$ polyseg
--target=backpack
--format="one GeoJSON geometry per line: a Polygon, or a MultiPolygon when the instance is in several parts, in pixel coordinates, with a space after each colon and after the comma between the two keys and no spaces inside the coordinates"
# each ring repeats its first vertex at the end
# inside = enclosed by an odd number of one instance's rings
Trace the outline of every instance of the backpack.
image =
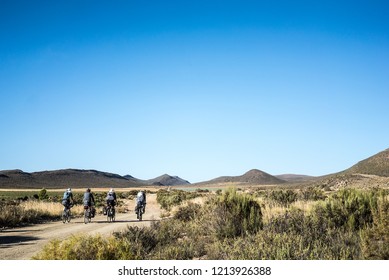
{"type": "Polygon", "coordinates": [[[63,196],[63,200],[68,200],[70,196],[70,193],[66,191],[63,196]]]}

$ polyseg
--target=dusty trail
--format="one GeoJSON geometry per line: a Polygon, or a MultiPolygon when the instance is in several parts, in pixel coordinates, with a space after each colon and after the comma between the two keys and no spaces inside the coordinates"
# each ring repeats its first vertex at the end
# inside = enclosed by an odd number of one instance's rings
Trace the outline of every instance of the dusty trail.
{"type": "Polygon", "coordinates": [[[108,235],[115,231],[125,230],[129,226],[149,226],[151,221],[160,219],[160,210],[159,206],[156,202],[156,195],[149,194],[148,198],[146,212],[143,217],[143,221],[139,223],[133,210],[136,202],[132,202],[129,207],[132,211],[125,214],[117,214],[115,223],[108,223],[106,216],[98,215],[88,224],[84,224],[83,218],[72,219],[70,223],[64,224],[60,221],[12,229],[7,229],[0,232],[0,260],[27,260],[39,252],[50,240],[57,239],[62,239],[75,234],[85,233],[90,234],[98,234],[108,235]]]}

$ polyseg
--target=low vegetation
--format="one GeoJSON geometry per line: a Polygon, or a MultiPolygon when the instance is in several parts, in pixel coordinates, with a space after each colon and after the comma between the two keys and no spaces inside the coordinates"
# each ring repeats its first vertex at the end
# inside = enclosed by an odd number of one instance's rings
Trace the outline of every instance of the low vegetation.
{"type": "MultiPolygon", "coordinates": [[[[0,227],[13,227],[22,226],[28,224],[34,224],[48,221],[59,220],[63,211],[63,207],[61,203],[63,192],[49,190],[49,191],[44,188],[38,191],[8,191],[0,193],[0,227]]],[[[73,192],[75,204],[71,210],[73,216],[77,217],[83,214],[83,205],[82,200],[83,196],[83,192],[73,192]]],[[[123,206],[122,199],[133,199],[138,191],[134,191],[124,192],[118,192],[118,204],[116,208],[118,212],[125,212],[126,208],[123,206]]],[[[106,192],[94,192],[96,209],[101,209],[105,202],[106,192]]]]}
{"type": "Polygon", "coordinates": [[[350,259],[389,259],[389,207],[388,192],[381,189],[360,190],[346,189],[326,194],[319,189],[287,192],[265,192],[249,194],[230,189],[221,193],[209,194],[203,204],[189,202],[182,204],[184,196],[189,195],[180,192],[158,193],[158,200],[162,207],[167,207],[174,213],[171,218],[152,223],[149,228],[130,227],[125,231],[104,239],[99,235],[84,235],[74,236],[62,241],[54,240],[33,258],[38,259],[170,259],[180,259],[184,260],[201,259],[227,260],[234,259],[350,259]],[[173,205],[180,205],[173,209],[173,205]]]}

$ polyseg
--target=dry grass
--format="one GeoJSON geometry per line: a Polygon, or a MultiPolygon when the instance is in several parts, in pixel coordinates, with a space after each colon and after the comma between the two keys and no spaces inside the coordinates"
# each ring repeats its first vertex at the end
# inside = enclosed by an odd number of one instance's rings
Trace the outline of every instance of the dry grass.
{"type": "Polygon", "coordinates": [[[306,213],[309,213],[318,202],[316,201],[307,201],[299,200],[295,202],[294,202],[288,207],[280,206],[274,203],[270,202],[265,198],[261,197],[257,198],[257,199],[260,204],[262,208],[263,221],[266,223],[270,221],[272,217],[278,216],[283,214],[287,211],[291,209],[298,209],[302,210],[306,213]]]}
{"type": "MultiPolygon", "coordinates": [[[[64,207],[63,205],[57,202],[56,203],[52,202],[36,201],[25,201],[27,202],[22,202],[20,205],[25,211],[32,210],[38,211],[44,213],[48,213],[50,216],[61,215],[62,212],[64,207]]],[[[77,205],[71,208],[72,215],[79,216],[77,215],[82,215],[84,211],[82,205],[77,205]]]]}

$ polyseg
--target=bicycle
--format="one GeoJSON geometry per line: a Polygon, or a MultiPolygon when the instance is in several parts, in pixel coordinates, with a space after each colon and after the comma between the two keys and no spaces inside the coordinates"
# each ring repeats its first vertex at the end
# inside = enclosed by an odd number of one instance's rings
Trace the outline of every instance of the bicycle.
{"type": "Polygon", "coordinates": [[[72,206],[72,204],[68,204],[70,205],[65,205],[62,215],[62,220],[65,225],[66,222],[70,223],[71,217],[71,213],[70,209],[72,206]]]}
{"type": "Polygon", "coordinates": [[[92,215],[91,211],[91,207],[87,205],[84,205],[84,223],[86,224],[90,222],[91,222],[92,215]]]}
{"type": "Polygon", "coordinates": [[[144,206],[142,206],[144,205],[139,203],[137,206],[136,210],[137,218],[139,221],[142,221],[143,209],[144,206]]]}
{"type": "Polygon", "coordinates": [[[115,220],[115,210],[114,206],[110,205],[108,205],[106,209],[107,213],[107,221],[110,222],[114,222],[115,220]]]}

